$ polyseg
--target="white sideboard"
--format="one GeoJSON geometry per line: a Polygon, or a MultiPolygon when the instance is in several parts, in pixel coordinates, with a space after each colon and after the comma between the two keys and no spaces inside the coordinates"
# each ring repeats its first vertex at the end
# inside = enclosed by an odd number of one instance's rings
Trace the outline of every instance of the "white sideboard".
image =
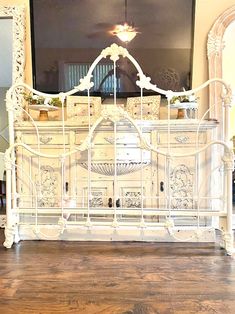
{"type": "MultiPolygon", "coordinates": [[[[204,184],[206,173],[210,173],[212,167],[211,149],[204,151],[196,157],[194,155],[183,158],[167,158],[156,153],[139,148],[139,138],[134,128],[129,123],[119,123],[117,127],[116,139],[114,139],[113,124],[105,122],[94,132],[91,153],[91,172],[86,169],[88,156],[86,151],[73,154],[64,159],[62,168],[60,158],[50,158],[38,157],[21,147],[17,147],[17,189],[19,194],[18,203],[19,209],[26,212],[37,204],[41,219],[46,223],[59,218],[62,202],[66,213],[64,217],[71,221],[84,218],[86,214],[88,186],[89,180],[92,197],[89,204],[91,208],[99,210],[100,216],[107,218],[114,207],[118,210],[140,210],[142,201],[144,209],[151,211],[151,215],[146,215],[146,221],[164,221],[167,214],[166,209],[170,207],[177,216],[178,212],[194,210],[198,207],[207,211],[207,200],[195,198],[196,191],[195,186],[202,188],[201,195],[207,195],[213,178],[209,177],[208,182],[204,184]],[[115,153],[117,166],[126,174],[118,175],[114,192],[114,183],[113,166],[115,153]],[[130,172],[135,167],[140,170],[130,172]],[[48,215],[49,211],[55,215],[48,215]],[[115,192],[118,196],[115,200],[115,192]],[[76,215],[76,212],[83,215],[76,215]]],[[[155,147],[171,154],[194,151],[212,140],[217,125],[215,121],[203,121],[198,128],[198,120],[171,120],[169,125],[164,119],[155,121],[145,121],[140,125],[146,139],[155,147]]],[[[74,122],[67,122],[63,131],[59,121],[49,121],[37,122],[39,132],[38,137],[30,122],[25,121],[15,125],[16,142],[25,143],[40,153],[61,155],[65,152],[73,151],[75,147],[81,144],[88,135],[88,129],[85,125],[79,126],[74,122]]],[[[181,220],[190,225],[194,223],[193,218],[187,219],[181,213],[181,220]]],[[[28,222],[32,219],[32,215],[21,215],[22,222],[28,222]]],[[[128,216],[123,215],[119,216],[124,221],[128,216]]],[[[207,220],[203,217],[201,222],[207,224],[207,220]]],[[[138,213],[135,219],[139,219],[138,213]]],[[[93,219],[98,216],[94,214],[93,219]]]]}

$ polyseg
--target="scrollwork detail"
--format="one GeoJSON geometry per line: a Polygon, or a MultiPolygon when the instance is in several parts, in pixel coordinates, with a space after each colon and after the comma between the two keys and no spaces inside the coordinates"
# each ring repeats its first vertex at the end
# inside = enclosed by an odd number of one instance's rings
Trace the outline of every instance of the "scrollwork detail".
{"type": "Polygon", "coordinates": [[[45,207],[49,206],[50,207],[54,207],[56,204],[56,195],[57,179],[57,175],[56,175],[54,170],[52,166],[46,165],[42,165],[41,168],[41,177],[40,184],[38,181],[38,187],[40,188],[41,196],[38,200],[40,208],[41,207],[45,207]]]}
{"type": "Polygon", "coordinates": [[[140,79],[136,81],[136,85],[140,87],[140,88],[144,88],[148,90],[153,88],[154,85],[150,82],[151,80],[151,78],[146,76],[143,73],[142,75],[138,74],[139,78],[140,79]]]}
{"type": "MultiPolygon", "coordinates": [[[[15,84],[24,82],[24,77],[25,55],[24,43],[25,41],[25,11],[24,6],[0,6],[0,17],[12,17],[13,23],[13,59],[12,76],[12,80],[15,84]]],[[[22,112],[21,108],[22,92],[22,88],[18,88],[14,93],[13,102],[7,105],[7,111],[14,110],[14,119],[18,121],[22,121],[22,112]]]]}
{"type": "Polygon", "coordinates": [[[214,54],[219,55],[223,49],[224,49],[225,45],[224,41],[222,41],[220,36],[217,36],[211,32],[208,35],[207,49],[207,53],[208,57],[209,58],[211,54],[214,54]]]}
{"type": "Polygon", "coordinates": [[[234,154],[232,148],[231,150],[226,152],[223,157],[222,159],[224,163],[225,169],[225,171],[234,171],[234,154]]]}
{"type": "Polygon", "coordinates": [[[232,90],[231,86],[227,85],[226,92],[227,93],[223,93],[221,96],[224,106],[228,106],[230,107],[232,106],[232,102],[233,98],[232,90]]]}
{"type": "Polygon", "coordinates": [[[182,144],[186,143],[187,141],[188,143],[189,137],[187,136],[176,136],[175,139],[176,141],[182,144]]]}
{"type": "Polygon", "coordinates": [[[91,89],[94,85],[93,81],[92,83],[91,81],[92,75],[89,75],[85,76],[86,77],[80,79],[80,83],[79,85],[74,87],[76,89],[82,91],[91,89]]]}
{"type": "Polygon", "coordinates": [[[180,164],[174,168],[170,175],[170,189],[172,198],[171,205],[173,209],[188,209],[193,208],[193,174],[188,167],[183,164],[180,164]]]}
{"type": "Polygon", "coordinates": [[[102,50],[101,55],[101,56],[105,58],[109,55],[110,55],[110,59],[115,62],[119,59],[119,56],[127,57],[129,53],[128,53],[127,49],[117,45],[118,44],[112,44],[111,46],[106,48],[102,50]]]}
{"type": "Polygon", "coordinates": [[[45,136],[40,136],[40,138],[39,139],[42,144],[48,144],[52,139],[52,137],[47,136],[43,135],[45,136]]]}

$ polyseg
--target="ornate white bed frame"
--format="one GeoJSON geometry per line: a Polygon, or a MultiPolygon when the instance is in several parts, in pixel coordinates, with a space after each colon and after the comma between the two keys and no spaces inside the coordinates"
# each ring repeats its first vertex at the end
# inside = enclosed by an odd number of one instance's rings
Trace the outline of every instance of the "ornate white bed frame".
{"type": "MultiPolygon", "coordinates": [[[[25,10],[24,6],[18,5],[20,6],[4,6],[0,5],[0,18],[7,19],[12,19],[12,84],[25,82],[24,81],[25,55],[25,47],[24,43],[25,39],[25,10]]],[[[0,228],[3,228],[6,222],[6,215],[0,213],[0,228]]],[[[1,44],[4,46],[4,43],[1,44]]]]}
{"type": "MultiPolygon", "coordinates": [[[[7,181],[7,221],[4,246],[10,248],[12,244],[24,239],[99,240],[176,241],[212,241],[215,228],[222,231],[222,244],[228,254],[232,254],[233,248],[232,215],[232,188],[233,152],[229,138],[229,114],[231,99],[231,90],[222,79],[213,79],[190,91],[182,92],[165,91],[152,84],[149,77],[145,76],[140,66],[125,48],[113,44],[102,51],[93,63],[87,74],[73,90],[55,95],[41,93],[24,84],[15,84],[9,90],[6,97],[10,132],[10,146],[5,155],[5,161],[7,181]],[[92,73],[97,64],[108,55],[113,62],[114,78],[116,74],[116,66],[120,56],[129,59],[137,69],[138,77],[136,83],[140,90],[141,101],[140,105],[141,119],[136,121],[123,109],[117,106],[115,79],[113,106],[105,106],[97,120],[92,125],[90,117],[90,90],[93,86],[92,73]],[[178,121],[170,120],[170,101],[173,96],[191,95],[206,87],[213,82],[217,82],[224,87],[223,103],[224,113],[224,140],[217,140],[212,134],[217,125],[215,121],[204,120],[210,109],[210,107],[200,120],[178,121]],[[112,178],[112,208],[94,205],[92,192],[94,164],[92,160],[95,137],[108,131],[112,133],[112,147],[113,155],[111,173],[109,164],[103,162],[101,172],[103,177],[95,176],[101,188],[105,183],[105,174],[112,178]],[[121,199],[119,187],[120,179],[119,175],[120,167],[124,168],[129,177],[134,162],[129,160],[120,163],[118,157],[120,131],[125,136],[123,146],[129,151],[133,144],[129,144],[127,134],[133,134],[138,140],[135,149],[139,148],[138,177],[138,193],[132,195],[139,200],[137,206],[126,207],[125,197],[121,199]],[[60,125],[51,123],[48,128],[33,120],[30,114],[23,107],[23,97],[18,97],[25,89],[36,95],[52,98],[59,97],[62,102],[62,120],[60,125]],[[40,205],[42,184],[41,180],[42,164],[45,159],[57,161],[60,166],[60,201],[59,206],[40,205]],[[143,88],[166,96],[168,100],[168,119],[164,121],[143,121],[142,110],[143,88]],[[64,118],[64,104],[67,97],[79,91],[87,91],[88,126],[84,127],[75,122],[69,124],[64,118]],[[41,144],[47,145],[52,138],[48,132],[56,132],[61,130],[62,148],[58,153],[46,153],[41,144]],[[156,172],[160,171],[157,164],[161,162],[165,181],[158,181],[162,195],[154,188],[156,172]],[[77,144],[76,139],[69,147],[66,139],[67,133],[73,138],[85,130],[88,131],[84,141],[77,144]],[[24,158],[37,158],[37,181],[31,167],[25,169],[24,158]],[[78,176],[72,179],[74,170],[77,174],[77,159],[86,151],[86,170],[79,166],[78,176]],[[24,184],[19,182],[27,176],[30,187],[29,203],[24,201],[24,184]],[[30,145],[24,142],[24,132],[28,133],[34,129],[35,142],[30,145]],[[82,184],[86,194],[82,204],[77,202],[82,196],[77,192],[82,184]],[[68,189],[66,187],[68,175],[70,182],[70,196],[75,202],[66,202],[68,189]],[[182,150],[193,133],[195,139],[190,149],[182,150]],[[191,158],[194,162],[194,168],[187,168],[182,161],[191,158]],[[186,226],[181,220],[176,224],[177,219],[189,218],[195,222],[186,226]],[[177,173],[174,177],[172,165],[175,159],[179,160],[177,173]],[[145,167],[150,173],[152,187],[148,188],[145,167]],[[146,166],[145,152],[150,155],[151,167],[146,166]],[[202,142],[199,135],[203,131],[208,139],[202,142]],[[181,145],[180,152],[175,149],[172,141],[181,145]],[[76,162],[76,167],[68,170],[67,165],[68,159],[71,166],[76,162]],[[191,189],[191,195],[184,194],[186,187],[191,189]],[[209,219],[204,225],[200,222],[204,216],[209,219]],[[86,183],[80,181],[85,170],[86,183]],[[177,183],[177,179],[184,184],[184,190],[177,183]],[[27,116],[30,122],[23,121],[23,116],[27,116]],[[194,179],[189,182],[186,172],[194,179]],[[152,140],[146,137],[146,131],[152,140]],[[161,145],[162,136],[165,144],[161,145]],[[179,205],[175,206],[175,200],[179,205]]],[[[136,183],[136,177],[131,181],[136,183]]]]}

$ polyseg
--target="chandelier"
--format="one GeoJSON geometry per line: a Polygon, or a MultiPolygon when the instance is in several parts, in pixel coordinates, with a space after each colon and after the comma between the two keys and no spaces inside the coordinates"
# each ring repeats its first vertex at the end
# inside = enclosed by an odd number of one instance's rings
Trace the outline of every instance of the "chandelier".
{"type": "Polygon", "coordinates": [[[117,36],[120,40],[126,43],[127,43],[134,39],[138,32],[134,26],[128,24],[127,19],[127,0],[125,0],[125,21],[123,24],[119,24],[115,26],[114,31],[113,29],[112,34],[117,36]]]}

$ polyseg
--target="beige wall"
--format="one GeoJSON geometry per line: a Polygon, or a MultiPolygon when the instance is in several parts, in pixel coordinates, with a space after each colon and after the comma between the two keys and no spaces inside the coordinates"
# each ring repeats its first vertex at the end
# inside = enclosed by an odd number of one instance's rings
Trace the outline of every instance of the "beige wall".
{"type": "MultiPolygon", "coordinates": [[[[209,79],[208,74],[207,44],[207,37],[210,30],[212,26],[218,17],[226,10],[235,4],[235,0],[196,0],[195,15],[195,25],[194,40],[193,63],[193,68],[192,85],[194,88],[200,85],[204,82],[209,79]]],[[[197,96],[199,96],[200,102],[199,112],[199,116],[202,116],[205,111],[208,107],[209,91],[209,87],[206,91],[205,88],[202,93],[198,93],[197,96]]]]}
{"type": "Polygon", "coordinates": [[[208,79],[207,51],[206,50],[207,36],[213,24],[219,15],[223,12],[230,7],[235,4],[235,0],[196,0],[195,25],[194,43],[193,64],[193,86],[195,87],[201,84],[208,79]]]}

